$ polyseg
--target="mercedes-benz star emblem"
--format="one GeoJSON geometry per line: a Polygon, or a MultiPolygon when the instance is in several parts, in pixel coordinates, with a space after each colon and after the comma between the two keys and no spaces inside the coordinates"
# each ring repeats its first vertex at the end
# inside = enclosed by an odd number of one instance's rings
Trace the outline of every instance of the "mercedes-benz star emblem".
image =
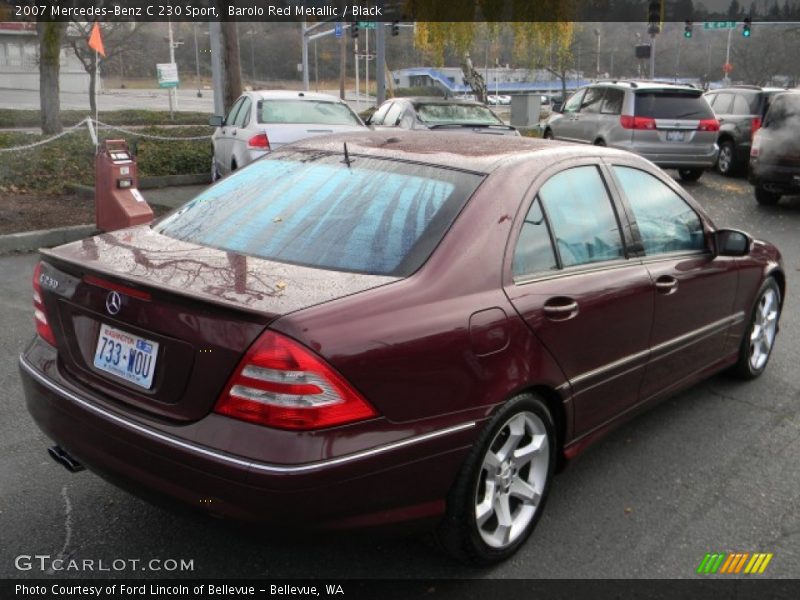
{"type": "Polygon", "coordinates": [[[108,295],[106,299],[106,308],[109,314],[114,315],[118,314],[121,308],[122,301],[119,293],[115,291],[111,291],[108,295]]]}

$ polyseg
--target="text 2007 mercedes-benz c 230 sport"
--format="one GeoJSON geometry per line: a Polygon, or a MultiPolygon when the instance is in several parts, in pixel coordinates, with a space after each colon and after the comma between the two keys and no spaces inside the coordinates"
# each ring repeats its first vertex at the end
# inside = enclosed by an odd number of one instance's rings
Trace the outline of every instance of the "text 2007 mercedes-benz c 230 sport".
{"type": "Polygon", "coordinates": [[[777,330],[786,280],[777,248],[738,231],[718,228],[678,184],[645,159],[619,150],[519,138],[416,132],[375,132],[309,140],[274,152],[221,181],[161,220],[43,251],[33,279],[37,335],[19,359],[30,414],[57,446],[50,450],[64,465],[86,467],[133,491],[165,497],[233,519],[322,528],[424,524],[433,529],[444,547],[463,560],[484,564],[507,558],[522,545],[541,515],[555,469],[638,410],[725,368],[748,379],[765,371],[777,330]]]}

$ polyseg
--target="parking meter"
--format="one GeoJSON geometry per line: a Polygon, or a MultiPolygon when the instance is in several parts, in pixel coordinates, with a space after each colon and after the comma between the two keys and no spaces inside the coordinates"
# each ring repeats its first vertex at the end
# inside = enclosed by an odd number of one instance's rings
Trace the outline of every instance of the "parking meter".
{"type": "Polygon", "coordinates": [[[95,182],[95,203],[96,225],[101,231],[112,231],[134,225],[150,222],[154,217],[152,210],[138,189],[138,178],[136,161],[130,152],[126,140],[104,140],[99,147],[95,162],[96,177],[95,182]]]}

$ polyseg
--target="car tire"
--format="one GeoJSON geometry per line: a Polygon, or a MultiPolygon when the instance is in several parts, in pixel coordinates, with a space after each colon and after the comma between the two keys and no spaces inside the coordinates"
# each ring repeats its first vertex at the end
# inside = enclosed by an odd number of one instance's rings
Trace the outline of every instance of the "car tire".
{"type": "Polygon", "coordinates": [[[556,461],[556,435],[552,417],[543,400],[533,394],[521,394],[508,401],[491,420],[477,439],[448,495],[446,514],[436,532],[436,538],[446,551],[460,561],[475,565],[489,565],[506,559],[516,552],[531,533],[543,511],[556,461]]]}
{"type": "Polygon", "coordinates": [[[682,168],[677,170],[680,177],[683,181],[692,182],[699,180],[703,173],[703,169],[693,168],[682,168]]]}
{"type": "Polygon", "coordinates": [[[742,379],[753,379],[761,375],[766,368],[772,351],[777,333],[781,310],[781,294],[779,286],[773,277],[768,277],[764,282],[759,290],[753,307],[750,314],[750,319],[740,344],[738,360],[731,370],[732,374],[742,379]]]}
{"type": "Polygon", "coordinates": [[[781,197],[780,193],[770,191],[758,185],[755,189],[755,196],[756,200],[759,204],[764,205],[771,206],[777,204],[781,197]]]}
{"type": "Polygon", "coordinates": [[[546,129],[543,134],[543,138],[549,140],[555,140],[554,135],[551,129],[546,129]]]}
{"type": "Polygon", "coordinates": [[[736,158],[735,146],[733,142],[728,139],[720,144],[719,155],[717,161],[717,170],[724,176],[731,177],[738,174],[740,166],[736,158]]]}
{"type": "Polygon", "coordinates": [[[607,145],[604,140],[601,139],[597,139],[594,143],[595,146],[606,147],[607,145]]]}

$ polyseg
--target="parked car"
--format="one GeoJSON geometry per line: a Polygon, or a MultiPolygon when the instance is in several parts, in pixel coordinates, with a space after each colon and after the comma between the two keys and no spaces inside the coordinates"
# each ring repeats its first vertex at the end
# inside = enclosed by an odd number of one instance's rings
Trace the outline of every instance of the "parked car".
{"type": "Polygon", "coordinates": [[[727,176],[733,176],[745,170],[748,163],[752,138],[756,131],[760,128],[772,97],[783,90],[779,88],[769,88],[742,85],[714,90],[706,93],[705,97],[714,111],[720,124],[718,137],[719,153],[717,167],[720,173],[727,176]]]}
{"type": "Polygon", "coordinates": [[[368,119],[367,124],[377,130],[390,128],[419,130],[455,131],[459,132],[519,136],[519,132],[513,127],[507,125],[486,106],[476,101],[450,98],[420,97],[408,97],[386,100],[368,119]]]}
{"type": "Polygon", "coordinates": [[[717,228],[686,191],[659,169],[637,155],[610,149],[519,138],[394,131],[311,139],[275,151],[215,185],[159,221],[44,250],[33,277],[36,335],[19,359],[28,411],[54,444],[51,455],[74,471],[83,465],[130,490],[167,497],[212,515],[295,528],[409,527],[412,522],[432,528],[445,548],[463,560],[486,565],[509,557],[525,542],[541,515],[556,468],[639,411],[725,368],[752,379],[765,371],[777,331],[786,280],[777,248],[737,230],[717,228]]]}
{"type": "Polygon", "coordinates": [[[489,94],[486,99],[488,105],[510,105],[511,101],[511,95],[495,95],[489,94]]]}
{"type": "Polygon", "coordinates": [[[217,128],[212,137],[213,154],[212,165],[212,181],[248,164],[257,158],[286,144],[310,137],[335,133],[366,130],[366,126],[347,103],[331,95],[308,92],[262,90],[245,92],[232,106],[225,117],[218,115],[210,118],[209,124],[217,128]]]}
{"type": "Polygon", "coordinates": [[[784,194],[800,194],[800,91],[790,91],[775,95],[765,116],[762,126],[756,132],[752,143],[748,176],[750,183],[754,186],[756,199],[760,204],[771,205],[776,204],[784,194]]]}
{"type": "Polygon", "coordinates": [[[716,162],[718,149],[716,144],[719,124],[700,90],[689,86],[650,82],[624,81],[609,81],[596,83],[579,89],[568,98],[559,112],[552,115],[546,122],[543,133],[546,138],[586,143],[617,148],[640,154],[662,168],[675,168],[684,181],[695,181],[716,162]]]}

